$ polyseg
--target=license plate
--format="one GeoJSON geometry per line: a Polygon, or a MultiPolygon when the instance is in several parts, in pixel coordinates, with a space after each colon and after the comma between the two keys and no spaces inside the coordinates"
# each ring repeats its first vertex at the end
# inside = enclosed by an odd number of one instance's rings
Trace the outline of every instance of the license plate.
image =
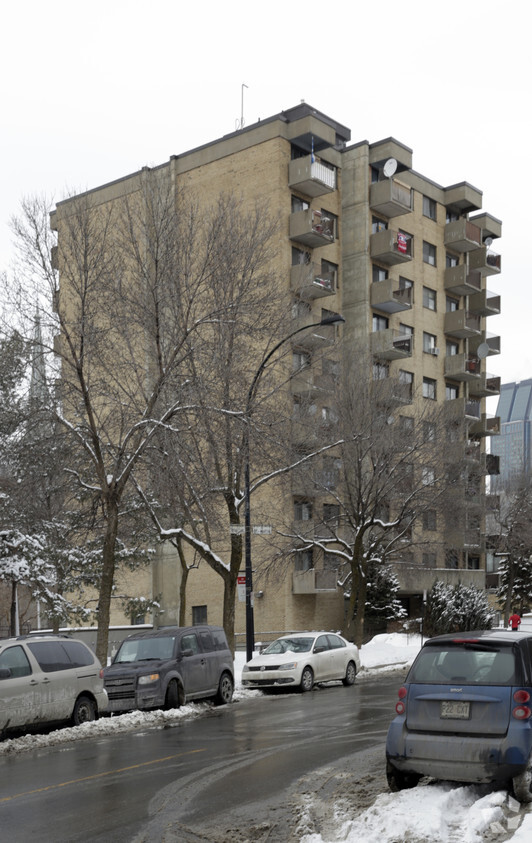
{"type": "Polygon", "coordinates": [[[450,719],[469,719],[470,715],[470,701],[441,701],[441,706],[440,717],[450,719]]]}

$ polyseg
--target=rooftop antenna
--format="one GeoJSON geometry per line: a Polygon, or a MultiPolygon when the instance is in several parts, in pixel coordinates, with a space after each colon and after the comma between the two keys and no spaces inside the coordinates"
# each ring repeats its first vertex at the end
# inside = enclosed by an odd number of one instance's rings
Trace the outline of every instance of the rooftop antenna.
{"type": "Polygon", "coordinates": [[[244,89],[249,87],[244,83],[242,83],[241,88],[241,116],[239,121],[238,118],[235,122],[236,129],[237,131],[243,129],[245,124],[244,117],[244,89]]]}

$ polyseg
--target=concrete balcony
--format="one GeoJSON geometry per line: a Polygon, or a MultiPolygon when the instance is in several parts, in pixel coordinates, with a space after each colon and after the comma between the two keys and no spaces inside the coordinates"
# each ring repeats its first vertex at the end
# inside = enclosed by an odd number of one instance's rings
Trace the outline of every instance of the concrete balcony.
{"type": "Polygon", "coordinates": [[[291,392],[295,395],[300,395],[308,398],[313,395],[318,394],[320,390],[314,383],[314,374],[311,367],[305,367],[293,373],[290,382],[291,392]]]}
{"type": "Polygon", "coordinates": [[[471,397],[478,398],[496,396],[500,394],[501,379],[500,376],[495,376],[484,372],[481,373],[479,378],[469,384],[469,394],[471,397]]]}
{"type": "Polygon", "coordinates": [[[470,296],[469,301],[469,311],[483,316],[498,315],[501,311],[501,297],[487,290],[483,290],[470,296]]]}
{"type": "Polygon", "coordinates": [[[461,214],[465,214],[482,209],[482,192],[466,182],[464,182],[450,186],[444,189],[444,205],[451,211],[461,214]]]}
{"type": "Polygon", "coordinates": [[[444,285],[446,292],[452,293],[456,295],[472,295],[482,289],[482,277],[480,272],[470,272],[466,264],[461,264],[453,267],[446,267],[444,274],[444,285]]]}
{"type": "Polygon", "coordinates": [[[404,334],[396,329],[387,329],[371,333],[371,353],[377,358],[390,360],[407,358],[412,356],[413,344],[413,336],[404,334]]]}
{"type": "Polygon", "coordinates": [[[390,229],[386,229],[372,234],[370,240],[370,252],[371,258],[380,262],[386,265],[393,265],[411,262],[413,255],[413,238],[405,237],[399,232],[390,229]]]}
{"type": "Polygon", "coordinates": [[[399,580],[399,593],[407,594],[429,592],[437,580],[449,585],[456,585],[460,584],[471,585],[484,590],[485,578],[485,570],[454,569],[442,568],[427,568],[420,565],[414,565],[393,561],[393,571],[399,580]]]}
{"type": "Polygon", "coordinates": [[[483,331],[479,335],[469,338],[469,350],[471,353],[478,354],[481,350],[481,355],[490,356],[500,354],[501,346],[500,336],[483,331]]]}
{"type": "Polygon", "coordinates": [[[373,282],[370,289],[371,301],[371,306],[388,313],[393,313],[411,309],[412,305],[412,288],[400,288],[398,281],[389,278],[382,281],[373,282]]]}
{"type": "Polygon", "coordinates": [[[447,400],[445,403],[445,410],[449,423],[466,421],[473,422],[478,421],[481,416],[481,408],[480,401],[463,397],[447,400]]]}
{"type": "Polygon", "coordinates": [[[472,314],[464,309],[457,309],[459,310],[446,312],[444,319],[444,333],[448,336],[455,337],[461,339],[479,336],[481,332],[481,325],[480,316],[476,314],[472,314]]]}
{"type": "Polygon", "coordinates": [[[470,436],[481,437],[501,434],[500,433],[500,417],[494,416],[490,416],[483,412],[480,419],[472,424],[469,429],[470,436]]]}
{"type": "Polygon", "coordinates": [[[302,300],[312,300],[323,297],[335,295],[337,288],[337,272],[321,273],[321,265],[317,263],[295,265],[291,267],[291,291],[299,296],[302,300]]]}
{"type": "Polygon", "coordinates": [[[463,253],[480,248],[482,244],[481,235],[481,229],[473,223],[464,218],[446,224],[444,231],[444,245],[454,251],[463,253]]]}
{"type": "Polygon", "coordinates": [[[289,233],[290,239],[303,244],[312,248],[328,245],[334,241],[335,237],[335,229],[334,220],[319,210],[309,208],[304,210],[293,212],[290,216],[290,220],[289,233]]]}
{"type": "Polygon", "coordinates": [[[370,190],[370,208],[374,211],[382,215],[387,218],[391,218],[409,213],[413,210],[413,191],[410,187],[390,178],[372,184],[370,190]]]}
{"type": "Polygon", "coordinates": [[[337,575],[336,571],[317,570],[312,568],[306,571],[295,571],[293,574],[293,581],[292,594],[315,594],[321,592],[337,592],[337,575]]]}
{"type": "Polygon", "coordinates": [[[481,371],[481,362],[479,358],[463,353],[461,354],[445,356],[444,367],[444,375],[455,380],[466,382],[479,379],[481,371]]]}
{"type": "Polygon", "coordinates": [[[501,270],[501,256],[490,250],[486,245],[469,253],[469,267],[470,271],[479,271],[483,276],[499,274],[501,270]]]}
{"type": "Polygon", "coordinates": [[[307,324],[314,326],[309,328],[308,332],[302,331],[293,341],[298,348],[313,350],[332,345],[336,339],[337,333],[337,328],[336,324],[324,325],[316,325],[316,317],[310,314],[295,319],[293,325],[295,330],[302,328],[307,324]]]}
{"type": "Polygon", "coordinates": [[[294,189],[310,197],[315,197],[327,194],[336,190],[337,184],[337,173],[336,168],[325,164],[314,156],[308,155],[290,161],[288,179],[289,187],[294,189]]]}

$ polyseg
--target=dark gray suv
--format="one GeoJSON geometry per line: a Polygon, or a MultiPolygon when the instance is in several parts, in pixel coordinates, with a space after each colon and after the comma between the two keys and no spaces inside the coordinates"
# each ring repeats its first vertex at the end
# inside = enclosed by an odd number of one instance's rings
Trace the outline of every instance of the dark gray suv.
{"type": "Polygon", "coordinates": [[[211,698],[219,705],[231,702],[234,686],[233,661],[223,628],[214,626],[198,625],[190,627],[170,627],[133,634],[123,641],[110,666],[104,670],[104,685],[109,698],[108,712],[126,711],[136,709],[175,708],[191,700],[211,698]]]}

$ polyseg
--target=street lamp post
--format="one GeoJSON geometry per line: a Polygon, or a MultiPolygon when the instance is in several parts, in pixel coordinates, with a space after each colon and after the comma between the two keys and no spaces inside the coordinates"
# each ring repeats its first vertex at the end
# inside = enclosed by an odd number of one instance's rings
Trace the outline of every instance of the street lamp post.
{"type": "Polygon", "coordinates": [[[346,321],[340,314],[332,314],[323,318],[319,321],[296,329],[278,342],[263,359],[253,378],[248,392],[245,411],[244,466],[245,500],[245,555],[246,595],[246,660],[249,661],[253,656],[254,642],[253,577],[251,558],[251,523],[250,500],[250,423],[253,398],[261,376],[268,362],[276,351],[285,343],[301,332],[314,327],[325,326],[346,321]]]}

